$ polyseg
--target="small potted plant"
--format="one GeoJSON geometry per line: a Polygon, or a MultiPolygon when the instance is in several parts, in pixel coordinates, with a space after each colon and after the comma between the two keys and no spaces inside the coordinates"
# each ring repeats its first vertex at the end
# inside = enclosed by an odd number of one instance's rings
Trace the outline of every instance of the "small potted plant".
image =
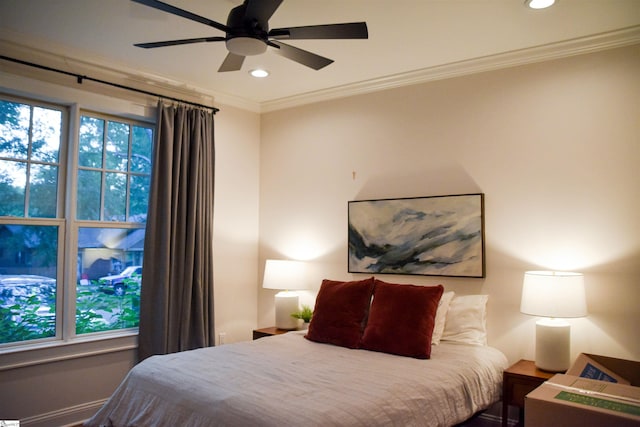
{"type": "Polygon", "coordinates": [[[303,303],[301,310],[295,312],[290,315],[293,317],[302,320],[304,323],[301,329],[306,329],[313,315],[313,312],[309,305],[305,305],[303,303]]]}

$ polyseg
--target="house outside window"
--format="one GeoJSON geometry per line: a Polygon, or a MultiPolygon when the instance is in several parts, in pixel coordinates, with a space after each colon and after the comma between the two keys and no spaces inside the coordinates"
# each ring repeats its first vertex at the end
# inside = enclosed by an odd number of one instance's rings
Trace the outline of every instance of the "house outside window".
{"type": "Polygon", "coordinates": [[[67,107],[0,95],[0,348],[53,340],[71,340],[77,336],[134,331],[138,327],[140,287],[151,165],[153,127],[148,123],[81,110],[72,113],[67,107]]]}

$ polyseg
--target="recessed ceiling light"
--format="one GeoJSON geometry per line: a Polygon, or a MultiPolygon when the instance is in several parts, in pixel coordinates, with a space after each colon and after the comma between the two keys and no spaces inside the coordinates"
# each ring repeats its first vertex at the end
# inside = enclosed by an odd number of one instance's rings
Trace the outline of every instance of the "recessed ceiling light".
{"type": "Polygon", "coordinates": [[[533,9],[542,9],[547,8],[551,6],[555,3],[555,0],[525,0],[525,5],[533,9]]]}
{"type": "Polygon", "coordinates": [[[261,69],[254,69],[249,72],[251,76],[258,78],[263,78],[269,76],[269,72],[267,70],[261,69]]]}

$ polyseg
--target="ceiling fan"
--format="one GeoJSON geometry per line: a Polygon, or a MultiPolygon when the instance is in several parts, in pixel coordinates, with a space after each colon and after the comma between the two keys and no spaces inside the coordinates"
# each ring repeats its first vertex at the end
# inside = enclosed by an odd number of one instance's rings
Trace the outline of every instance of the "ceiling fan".
{"type": "Polygon", "coordinates": [[[210,26],[226,33],[224,37],[219,36],[184,39],[134,44],[142,48],[153,48],[195,43],[224,41],[229,52],[217,72],[237,71],[241,69],[245,57],[264,53],[269,45],[275,49],[275,53],[316,70],[331,64],[333,60],[281,42],[278,40],[321,39],[368,39],[367,24],[361,22],[279,28],[269,30],[268,20],[275,12],[283,0],[244,0],[243,4],[233,8],[229,14],[225,25],[157,0],[131,0],[138,3],[210,26]]]}

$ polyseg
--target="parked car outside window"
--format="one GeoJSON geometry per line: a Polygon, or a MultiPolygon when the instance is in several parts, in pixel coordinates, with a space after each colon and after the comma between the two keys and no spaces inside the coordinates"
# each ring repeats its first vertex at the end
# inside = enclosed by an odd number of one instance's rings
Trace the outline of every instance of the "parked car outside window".
{"type": "Polygon", "coordinates": [[[142,266],[129,266],[119,274],[106,276],[99,278],[98,282],[100,290],[106,293],[112,293],[118,296],[123,296],[127,289],[132,290],[141,284],[142,266]]]}

